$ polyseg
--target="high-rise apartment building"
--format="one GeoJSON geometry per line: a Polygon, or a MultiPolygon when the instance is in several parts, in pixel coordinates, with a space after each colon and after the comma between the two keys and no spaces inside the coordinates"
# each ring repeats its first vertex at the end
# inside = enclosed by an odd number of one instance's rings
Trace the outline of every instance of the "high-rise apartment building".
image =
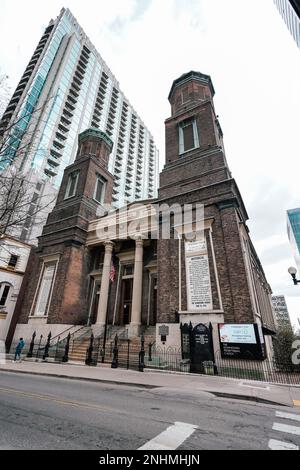
{"type": "Polygon", "coordinates": [[[297,43],[298,47],[300,47],[300,0],[274,0],[275,3],[289,30],[292,35],[297,43]]]}
{"type": "Polygon", "coordinates": [[[285,297],[282,295],[277,295],[279,296],[272,295],[272,303],[276,321],[277,325],[277,327],[292,327],[287,305],[286,302],[285,297]]]}
{"type": "Polygon", "coordinates": [[[293,252],[298,269],[300,272],[300,208],[289,210],[287,212],[287,226],[288,236],[293,249],[293,252]]]}
{"type": "MultiPolygon", "coordinates": [[[[41,195],[45,184],[56,193],[60,185],[65,167],[73,162],[76,154],[79,133],[91,127],[103,131],[113,141],[113,149],[109,163],[109,171],[114,175],[113,204],[117,207],[133,201],[156,197],[158,177],[158,153],[153,137],[122,92],[118,82],[100,55],[68,9],[63,9],[55,21],[51,20],[42,37],[16,89],[0,123],[0,134],[6,133],[7,146],[6,155],[2,156],[2,169],[9,164],[13,163],[37,180],[37,189],[34,203],[41,195]],[[8,127],[10,133],[7,139],[8,127]]],[[[32,217],[23,229],[21,238],[27,241],[32,239],[31,227],[34,221],[32,217]]]]}

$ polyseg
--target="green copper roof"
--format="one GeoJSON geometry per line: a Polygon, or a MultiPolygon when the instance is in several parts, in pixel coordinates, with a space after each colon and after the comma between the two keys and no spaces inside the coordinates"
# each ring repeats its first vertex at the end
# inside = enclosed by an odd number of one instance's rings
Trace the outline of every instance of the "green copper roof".
{"type": "Polygon", "coordinates": [[[80,133],[78,138],[79,142],[83,139],[89,136],[93,137],[97,137],[100,138],[106,142],[108,146],[113,147],[113,142],[107,135],[107,134],[100,130],[95,128],[90,128],[80,133]]]}

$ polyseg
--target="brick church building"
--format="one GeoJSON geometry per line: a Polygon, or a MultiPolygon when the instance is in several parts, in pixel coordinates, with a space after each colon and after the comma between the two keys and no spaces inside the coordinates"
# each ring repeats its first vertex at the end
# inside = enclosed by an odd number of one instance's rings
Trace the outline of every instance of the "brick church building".
{"type": "MultiPolygon", "coordinates": [[[[51,330],[52,336],[63,335],[65,331],[74,332],[81,326],[86,326],[86,332],[102,337],[105,327],[134,339],[142,333],[155,338],[157,345],[181,347],[180,324],[212,325],[214,352],[220,351],[219,325],[259,325],[260,341],[265,343],[267,354],[271,354],[270,334],[275,328],[270,297],[271,291],[250,238],[247,224],[248,216],[237,185],[230,172],[225,155],[222,130],[214,107],[214,88],[210,77],[198,72],[189,72],[175,80],[170,91],[171,117],[166,120],[166,159],[164,168],[160,175],[158,198],[132,204],[120,211],[109,209],[113,192],[113,177],[108,170],[108,163],[113,143],[105,133],[95,129],[89,129],[80,135],[77,155],[74,163],[66,168],[55,207],[49,216],[37,248],[32,254],[11,326],[8,343],[22,335],[28,342],[34,330],[46,337],[51,330]],[[174,214],[170,211],[170,237],[161,237],[161,225],[168,207],[186,207],[192,208],[188,225],[177,223],[174,214]],[[196,206],[205,208],[201,223],[201,239],[190,239],[198,223],[196,206]],[[151,218],[151,236],[148,223],[151,218]]],[[[123,170],[129,178],[133,177],[129,161],[127,167],[123,170]]]]}

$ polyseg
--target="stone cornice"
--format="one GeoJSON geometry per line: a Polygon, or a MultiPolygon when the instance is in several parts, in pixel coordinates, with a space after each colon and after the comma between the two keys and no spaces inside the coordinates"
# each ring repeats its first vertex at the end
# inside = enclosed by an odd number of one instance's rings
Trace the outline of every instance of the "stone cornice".
{"type": "Polygon", "coordinates": [[[170,100],[173,93],[176,88],[192,80],[195,80],[205,84],[209,86],[209,87],[211,91],[213,97],[215,93],[215,92],[212,81],[210,76],[196,71],[191,71],[187,73],[182,75],[173,82],[168,98],[170,100]]]}
{"type": "Polygon", "coordinates": [[[23,276],[24,274],[24,272],[20,271],[14,271],[10,269],[8,269],[4,267],[0,267],[0,272],[3,272],[8,273],[13,275],[14,274],[18,276],[23,276]]]}

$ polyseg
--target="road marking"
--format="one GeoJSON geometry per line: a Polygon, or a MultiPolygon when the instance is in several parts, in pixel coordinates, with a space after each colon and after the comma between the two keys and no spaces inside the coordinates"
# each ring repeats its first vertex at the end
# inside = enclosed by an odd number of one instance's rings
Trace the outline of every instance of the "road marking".
{"type": "Polygon", "coordinates": [[[54,402],[61,405],[66,405],[74,407],[82,408],[86,408],[101,411],[105,411],[109,412],[116,411],[115,409],[86,403],[81,402],[77,402],[66,400],[60,399],[53,396],[35,394],[29,392],[25,392],[13,389],[0,388],[0,392],[8,393],[12,393],[16,395],[31,398],[38,399],[44,401],[49,401],[54,402]]]}
{"type": "Polygon", "coordinates": [[[186,423],[179,422],[175,422],[175,423],[153,439],[151,440],[137,450],[175,450],[198,429],[198,426],[186,423]]]}
{"type": "Polygon", "coordinates": [[[293,402],[295,407],[300,407],[300,400],[294,400],[293,402]]]}
{"type": "Polygon", "coordinates": [[[291,434],[298,435],[300,436],[300,427],[292,426],[279,423],[274,423],[272,430],[273,428],[273,430],[291,434]]]}
{"type": "Polygon", "coordinates": [[[299,415],[277,411],[276,414],[277,417],[281,418],[288,419],[300,422],[300,415],[299,415]]]}
{"type": "Polygon", "coordinates": [[[299,450],[299,447],[293,444],[288,443],[280,441],[274,440],[273,439],[269,441],[269,448],[272,450],[299,450]]]}

